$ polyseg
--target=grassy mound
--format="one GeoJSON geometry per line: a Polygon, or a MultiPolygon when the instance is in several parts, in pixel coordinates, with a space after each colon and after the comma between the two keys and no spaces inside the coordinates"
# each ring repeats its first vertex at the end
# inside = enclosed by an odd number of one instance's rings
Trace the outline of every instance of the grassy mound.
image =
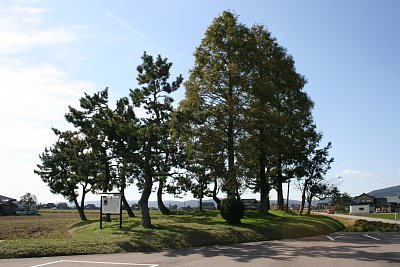
{"type": "Polygon", "coordinates": [[[323,216],[300,216],[289,214],[285,212],[274,212],[267,215],[254,210],[246,212],[241,225],[229,225],[221,217],[218,211],[198,212],[194,211],[176,212],[169,216],[162,215],[158,212],[152,212],[153,229],[142,228],[140,217],[130,218],[124,215],[122,229],[119,229],[119,223],[116,217],[111,223],[103,223],[103,230],[99,229],[98,213],[87,213],[89,220],[85,222],[80,222],[76,213],[72,212],[42,212],[42,216],[33,217],[0,217],[1,240],[0,245],[0,258],[49,256],[102,253],[110,253],[138,251],[158,251],[168,249],[176,249],[214,245],[281,239],[285,239],[326,234],[344,229],[344,225],[329,217],[323,216]]]}

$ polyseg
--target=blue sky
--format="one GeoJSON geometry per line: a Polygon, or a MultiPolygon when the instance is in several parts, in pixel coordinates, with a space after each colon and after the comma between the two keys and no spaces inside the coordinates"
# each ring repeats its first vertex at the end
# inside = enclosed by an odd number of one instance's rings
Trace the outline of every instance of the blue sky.
{"type": "MultiPolygon", "coordinates": [[[[50,127],[67,128],[63,117],[68,105],[76,105],[84,92],[92,93],[109,85],[112,100],[127,95],[130,88],[136,88],[136,69],[144,50],[153,55],[160,54],[173,62],[172,75],[182,74],[187,79],[189,69],[193,66],[193,53],[213,19],[224,10],[231,10],[239,14],[239,21],[249,26],[258,23],[265,25],[294,58],[297,70],[309,80],[305,89],[315,103],[314,116],[318,127],[324,134],[324,143],[332,141],[331,155],[336,158],[328,177],[343,177],[340,186],[341,190],[355,195],[381,188],[400,184],[399,134],[400,68],[400,3],[396,1],[202,1],[39,1],[5,1],[0,2],[0,83],[1,87],[0,112],[0,170],[1,195],[17,198],[27,192],[35,193],[41,202],[63,201],[61,196],[52,195],[45,184],[33,172],[40,153],[55,140],[50,127]]],[[[129,199],[138,199],[140,195],[132,188],[128,190],[129,199]]],[[[183,98],[184,91],[183,87],[175,96],[176,102],[183,98]]],[[[292,193],[293,198],[300,198],[294,187],[292,193]]]]}

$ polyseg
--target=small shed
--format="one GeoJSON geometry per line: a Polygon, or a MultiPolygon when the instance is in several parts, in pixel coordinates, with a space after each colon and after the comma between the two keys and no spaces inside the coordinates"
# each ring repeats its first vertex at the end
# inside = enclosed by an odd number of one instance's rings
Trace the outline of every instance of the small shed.
{"type": "Polygon", "coordinates": [[[18,200],[0,195],[0,215],[15,215],[16,213],[17,206],[16,201],[18,200]]]}
{"type": "Polygon", "coordinates": [[[354,214],[369,213],[370,211],[370,207],[367,203],[365,206],[365,204],[363,205],[350,205],[350,210],[349,214],[354,214]]]}

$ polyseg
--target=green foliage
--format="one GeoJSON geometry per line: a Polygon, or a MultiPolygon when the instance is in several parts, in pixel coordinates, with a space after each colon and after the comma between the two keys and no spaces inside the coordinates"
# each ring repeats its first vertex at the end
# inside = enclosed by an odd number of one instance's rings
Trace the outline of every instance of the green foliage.
{"type": "Polygon", "coordinates": [[[20,201],[26,210],[29,211],[33,210],[35,206],[37,203],[37,197],[34,195],[30,193],[26,193],[25,195],[21,196],[20,201]]]}
{"type": "Polygon", "coordinates": [[[376,221],[369,221],[363,220],[362,219],[356,221],[353,226],[348,226],[345,230],[349,232],[370,232],[374,231],[383,232],[400,232],[400,225],[387,223],[376,221]]]}
{"type": "Polygon", "coordinates": [[[244,213],[244,207],[242,202],[235,197],[231,196],[227,198],[222,200],[220,212],[222,217],[223,218],[230,224],[240,224],[242,217],[243,219],[244,213]]]}
{"type": "Polygon", "coordinates": [[[345,207],[340,204],[336,204],[334,207],[334,212],[337,213],[346,213],[346,211],[345,207]]]}
{"type": "Polygon", "coordinates": [[[161,198],[164,184],[166,179],[170,174],[171,169],[179,165],[179,161],[175,161],[178,149],[170,134],[171,113],[173,109],[172,103],[174,99],[169,95],[179,88],[183,80],[181,74],[173,81],[169,83],[171,63],[167,59],[158,55],[156,59],[144,52],[142,57],[143,63],[137,67],[138,74],[137,81],[141,87],[130,91],[130,97],[133,103],[134,107],[141,107],[145,109],[147,116],[141,118],[141,122],[138,134],[138,140],[140,148],[137,152],[138,180],[138,185],[142,192],[139,204],[141,209],[143,226],[147,228],[151,227],[151,220],[148,207],[148,200],[152,190],[153,181],[159,180],[159,184],[158,195],[160,208],[168,212],[162,203],[161,198]]]}

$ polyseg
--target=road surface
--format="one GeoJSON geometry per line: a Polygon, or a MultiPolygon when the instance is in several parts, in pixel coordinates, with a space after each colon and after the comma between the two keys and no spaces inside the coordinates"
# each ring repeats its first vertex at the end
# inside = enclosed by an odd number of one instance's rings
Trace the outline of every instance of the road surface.
{"type": "Polygon", "coordinates": [[[224,266],[229,267],[244,266],[255,267],[312,266],[340,266],[369,267],[376,266],[389,267],[400,266],[400,233],[342,233],[338,232],[330,235],[290,240],[279,240],[224,246],[217,246],[149,253],[131,253],[91,255],[39,258],[18,259],[0,260],[0,267],[11,267],[105,267],[132,266],[153,267],[169,266],[182,267],[203,267],[224,266]]]}

